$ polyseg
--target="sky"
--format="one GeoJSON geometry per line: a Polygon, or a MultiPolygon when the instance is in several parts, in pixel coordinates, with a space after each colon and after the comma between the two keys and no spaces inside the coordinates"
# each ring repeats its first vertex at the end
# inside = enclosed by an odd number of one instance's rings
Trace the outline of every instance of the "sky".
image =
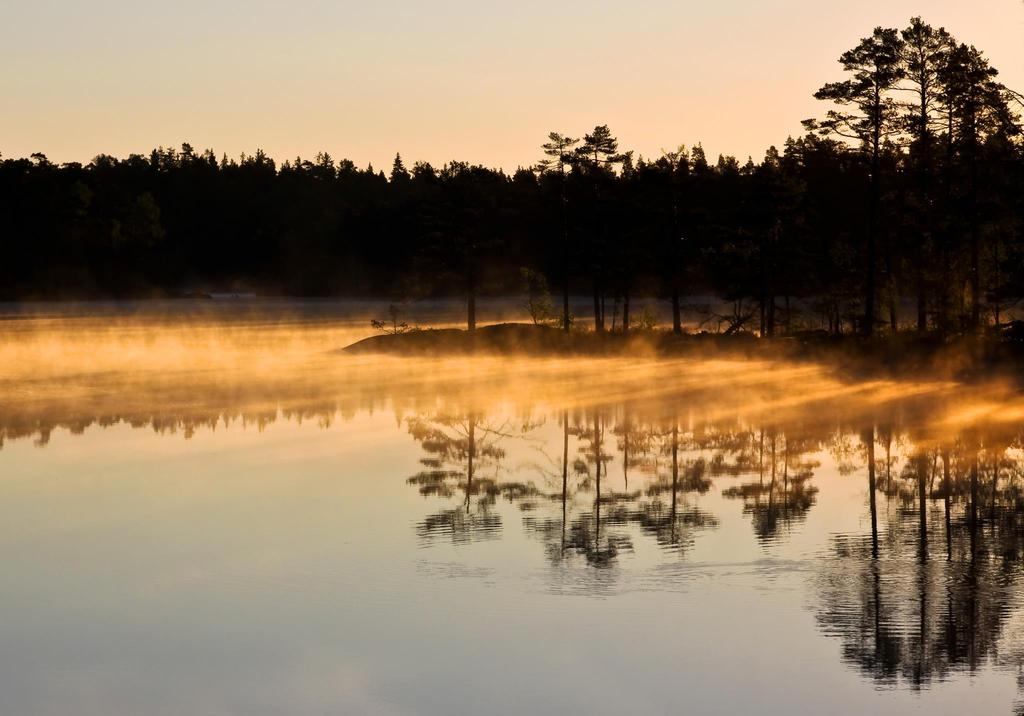
{"type": "Polygon", "coordinates": [[[761,159],[766,148],[801,132],[800,120],[824,111],[811,95],[822,84],[842,77],[837,57],[878,25],[904,27],[915,14],[983,50],[1008,86],[1024,89],[1024,2],[1020,0],[632,0],[519,0],[505,3],[480,0],[299,0],[271,2],[264,0],[0,0],[0,156],[18,157],[41,151],[55,162],[88,161],[100,152],[120,156],[184,142],[234,156],[260,148],[279,161],[320,152],[385,169],[399,151],[408,164],[421,159],[437,165],[455,159],[510,169],[535,163],[550,130],[580,136],[598,124],[608,124],[624,148],[650,158],[679,145],[701,142],[711,159],[719,153],[761,159]]]}

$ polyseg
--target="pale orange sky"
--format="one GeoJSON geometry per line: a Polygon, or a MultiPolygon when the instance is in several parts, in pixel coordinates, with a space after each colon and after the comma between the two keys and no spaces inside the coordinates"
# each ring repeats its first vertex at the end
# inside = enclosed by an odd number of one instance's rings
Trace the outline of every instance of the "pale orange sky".
{"type": "Polygon", "coordinates": [[[0,0],[0,153],[7,158],[42,151],[54,161],[88,161],[100,151],[120,156],[184,142],[234,156],[260,148],[279,160],[325,152],[386,168],[397,150],[407,161],[460,159],[513,169],[536,161],[547,131],[579,135],[600,123],[608,123],[625,148],[650,157],[681,143],[702,142],[711,159],[720,152],[760,158],[765,148],[801,131],[799,120],[823,111],[811,95],[822,83],[841,77],[836,58],[876,25],[903,27],[915,13],[985,51],[1007,85],[1024,89],[1024,3],[1019,0],[805,0],[692,2],[660,0],[487,3],[464,0],[346,2],[241,0],[157,2],[138,0],[0,0]]]}

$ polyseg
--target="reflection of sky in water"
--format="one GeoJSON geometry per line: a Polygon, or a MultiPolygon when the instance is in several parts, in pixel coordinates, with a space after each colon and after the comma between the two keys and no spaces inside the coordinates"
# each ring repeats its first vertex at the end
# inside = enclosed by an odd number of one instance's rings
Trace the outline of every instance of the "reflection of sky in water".
{"type": "Polygon", "coordinates": [[[406,360],[330,355],[360,329],[288,324],[231,330],[221,326],[75,326],[60,322],[61,333],[38,325],[1,346],[0,546],[6,567],[0,575],[0,712],[22,714],[201,713],[816,713],[826,701],[833,712],[1012,713],[1024,635],[1020,612],[1018,399],[1000,386],[970,388],[939,382],[845,384],[818,368],[762,362],[526,359],[406,360]],[[865,433],[873,427],[879,555],[872,558],[865,433]],[[926,479],[926,561],[920,562],[919,475],[926,479]],[[969,524],[970,476],[978,447],[978,523],[969,524]],[[950,538],[946,537],[942,457],[950,453],[950,538]],[[1001,474],[992,508],[992,464],[1001,474]]]}

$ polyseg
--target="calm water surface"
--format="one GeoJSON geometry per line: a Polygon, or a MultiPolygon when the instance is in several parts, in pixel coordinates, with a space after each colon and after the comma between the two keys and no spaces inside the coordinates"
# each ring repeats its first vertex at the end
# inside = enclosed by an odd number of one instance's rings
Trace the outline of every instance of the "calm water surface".
{"type": "Polygon", "coordinates": [[[1007,714],[1024,712],[1024,454],[1021,450],[1024,399],[1004,385],[965,386],[941,380],[847,382],[822,367],[765,361],[523,358],[413,359],[338,354],[337,349],[366,334],[365,307],[288,305],[251,312],[175,306],[137,312],[59,307],[15,316],[0,331],[0,714],[562,714],[566,713],[1007,714]]]}

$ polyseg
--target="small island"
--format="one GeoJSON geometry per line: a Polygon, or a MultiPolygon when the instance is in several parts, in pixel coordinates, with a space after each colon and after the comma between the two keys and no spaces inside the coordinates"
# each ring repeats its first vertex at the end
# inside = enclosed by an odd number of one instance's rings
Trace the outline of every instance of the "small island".
{"type": "Polygon", "coordinates": [[[1024,324],[1013,323],[1002,332],[979,337],[942,338],[934,335],[905,334],[867,338],[856,335],[834,336],[825,331],[804,331],[768,339],[749,332],[721,333],[702,332],[676,334],[668,330],[651,329],[629,332],[564,331],[553,326],[524,323],[502,323],[480,326],[472,330],[453,328],[412,329],[367,337],[342,349],[345,354],[384,354],[396,356],[438,356],[491,355],[529,357],[630,356],[649,359],[688,357],[696,358],[767,359],[825,363],[854,376],[923,376],[973,381],[996,378],[1024,382],[1024,342],[1021,338],[1024,324]]]}

